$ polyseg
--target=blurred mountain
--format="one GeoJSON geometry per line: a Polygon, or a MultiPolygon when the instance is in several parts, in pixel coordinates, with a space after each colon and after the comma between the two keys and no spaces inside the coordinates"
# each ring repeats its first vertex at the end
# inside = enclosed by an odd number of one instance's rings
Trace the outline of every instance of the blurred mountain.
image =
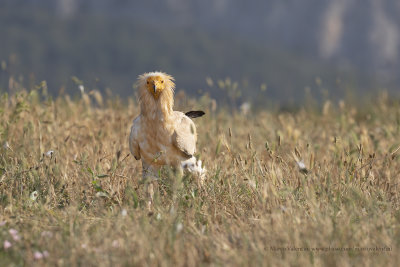
{"type": "Polygon", "coordinates": [[[395,0],[332,0],[328,1],[314,0],[295,1],[269,0],[207,0],[199,1],[177,0],[158,1],[120,0],[7,0],[0,2],[0,35],[5,37],[1,42],[0,59],[8,59],[10,54],[16,55],[15,68],[34,73],[35,77],[48,80],[56,88],[74,75],[84,80],[98,78],[97,86],[110,87],[122,95],[131,93],[131,84],[138,73],[156,69],[168,71],[177,78],[179,86],[191,91],[207,87],[205,77],[219,78],[230,77],[246,84],[256,97],[260,83],[267,83],[269,97],[287,100],[289,96],[296,101],[303,93],[306,86],[315,87],[316,77],[324,82],[325,89],[333,95],[342,94],[350,86],[367,91],[382,86],[394,89],[399,86],[400,47],[400,2],[395,0]],[[347,85],[338,85],[338,81],[346,81],[347,85]]]}

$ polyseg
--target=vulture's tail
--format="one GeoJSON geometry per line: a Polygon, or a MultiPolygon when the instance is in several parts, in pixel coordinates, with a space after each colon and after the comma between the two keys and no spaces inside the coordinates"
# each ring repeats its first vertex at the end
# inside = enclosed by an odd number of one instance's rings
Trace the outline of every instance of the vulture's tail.
{"type": "Polygon", "coordinates": [[[190,112],[186,112],[185,114],[187,117],[194,118],[200,117],[204,115],[206,113],[203,111],[188,111],[190,112]]]}

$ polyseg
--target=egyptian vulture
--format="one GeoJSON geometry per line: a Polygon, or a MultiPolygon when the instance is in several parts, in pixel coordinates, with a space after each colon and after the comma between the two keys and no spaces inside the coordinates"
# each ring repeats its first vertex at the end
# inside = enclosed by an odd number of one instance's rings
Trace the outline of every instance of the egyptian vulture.
{"type": "Polygon", "coordinates": [[[140,111],[140,115],[135,118],[132,126],[129,140],[130,150],[136,160],[142,160],[143,178],[157,179],[159,169],[165,165],[172,166],[182,173],[184,169],[195,174],[202,181],[205,174],[205,170],[202,166],[201,161],[195,158],[197,136],[196,127],[191,119],[205,114],[201,111],[190,111],[185,114],[181,112],[172,110],[174,102],[173,95],[175,86],[173,77],[165,73],[159,72],[152,72],[143,74],[138,77],[138,84],[140,111]]]}

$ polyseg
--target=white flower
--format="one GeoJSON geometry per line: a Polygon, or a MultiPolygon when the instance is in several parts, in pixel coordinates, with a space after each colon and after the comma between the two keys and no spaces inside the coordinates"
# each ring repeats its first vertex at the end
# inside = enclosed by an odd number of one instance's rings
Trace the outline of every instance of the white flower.
{"type": "Polygon", "coordinates": [[[308,170],[305,165],[303,161],[296,161],[297,164],[299,168],[300,172],[307,174],[308,172],[308,170]]]}
{"type": "Polygon", "coordinates": [[[8,142],[6,140],[3,145],[3,148],[7,150],[7,149],[11,149],[9,150],[13,151],[11,147],[10,147],[8,142]]]}
{"type": "Polygon", "coordinates": [[[33,253],[35,254],[33,255],[35,260],[39,260],[43,258],[43,254],[41,252],[37,251],[33,253]]]}
{"type": "Polygon", "coordinates": [[[51,158],[53,156],[54,152],[53,150],[50,150],[46,152],[45,155],[46,156],[51,158]]]}
{"type": "Polygon", "coordinates": [[[304,162],[300,161],[297,162],[299,168],[301,169],[305,169],[306,168],[304,162]]]}
{"type": "Polygon", "coordinates": [[[112,245],[112,247],[117,248],[119,247],[119,243],[118,240],[113,240],[112,245]]]}
{"type": "Polygon", "coordinates": [[[123,217],[127,216],[127,210],[126,209],[122,209],[121,214],[123,217]]]}
{"type": "Polygon", "coordinates": [[[7,240],[5,240],[3,244],[4,249],[6,250],[12,246],[12,243],[7,240]]]}
{"type": "Polygon", "coordinates": [[[249,102],[245,102],[240,106],[240,110],[243,115],[247,115],[249,112],[251,108],[251,106],[249,102]]]}
{"type": "Polygon", "coordinates": [[[18,231],[12,228],[9,230],[9,232],[11,235],[14,241],[18,241],[20,240],[20,236],[18,235],[18,231]]]}
{"type": "Polygon", "coordinates": [[[9,228],[9,233],[13,236],[18,234],[18,231],[15,229],[11,228],[10,230],[9,228]]]}
{"type": "Polygon", "coordinates": [[[33,191],[30,195],[30,199],[33,201],[35,201],[36,200],[38,196],[38,192],[37,191],[33,191]]]}
{"type": "Polygon", "coordinates": [[[183,229],[183,224],[179,222],[176,226],[176,232],[178,233],[182,231],[183,229]]]}

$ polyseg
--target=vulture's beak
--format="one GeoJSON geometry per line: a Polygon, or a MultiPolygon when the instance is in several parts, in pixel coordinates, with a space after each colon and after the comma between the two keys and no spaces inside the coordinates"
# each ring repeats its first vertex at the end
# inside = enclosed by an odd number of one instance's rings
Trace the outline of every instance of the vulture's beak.
{"type": "Polygon", "coordinates": [[[153,85],[154,95],[156,93],[157,89],[155,84],[153,85]]]}

